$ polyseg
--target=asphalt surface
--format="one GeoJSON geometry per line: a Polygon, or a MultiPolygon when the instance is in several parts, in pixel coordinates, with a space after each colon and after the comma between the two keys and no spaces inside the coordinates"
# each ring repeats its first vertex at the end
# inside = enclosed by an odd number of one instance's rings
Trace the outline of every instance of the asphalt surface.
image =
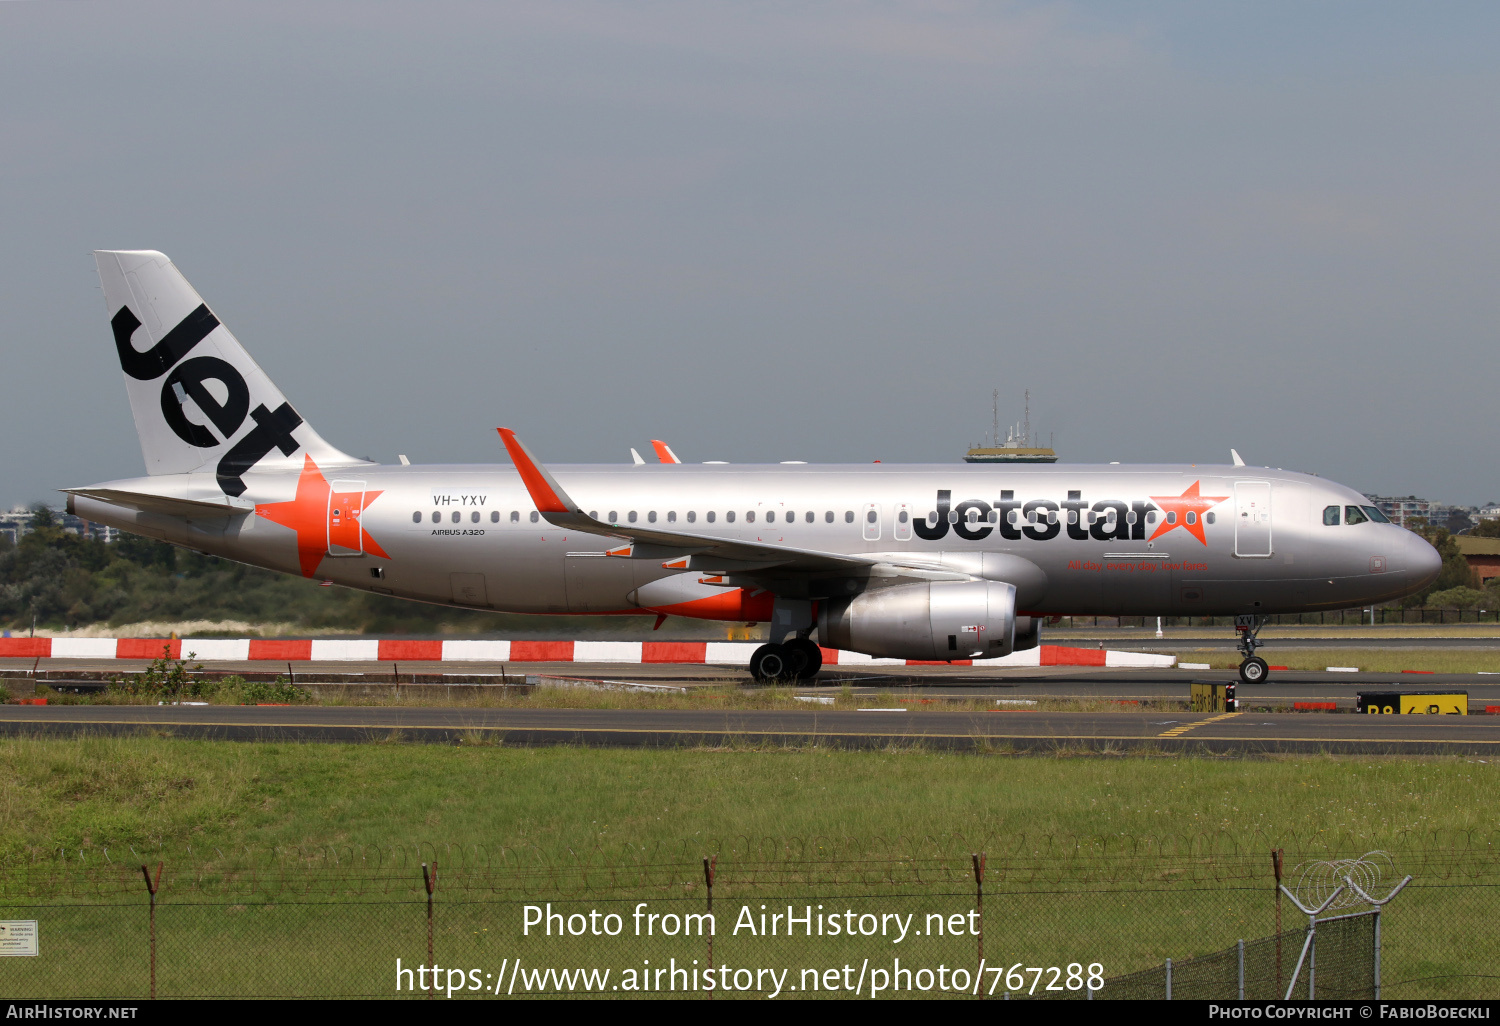
{"type": "Polygon", "coordinates": [[[1380,716],[1246,712],[1214,715],[1152,712],[1052,712],[1009,710],[962,712],[906,706],[845,710],[664,710],[498,709],[401,707],[65,706],[8,706],[0,710],[0,734],[35,736],[136,735],[227,740],[356,742],[388,741],[637,747],[821,745],[855,748],[913,745],[964,750],[1033,751],[1124,751],[1141,748],[1238,755],[1281,752],[1330,752],[1356,754],[1451,754],[1500,757],[1500,716],[1380,716]]]}
{"type": "MultiPolygon", "coordinates": [[[[1100,699],[1124,701],[1185,700],[1192,680],[1236,682],[1239,699],[1250,704],[1289,704],[1301,701],[1335,701],[1352,709],[1357,691],[1377,689],[1421,690],[1456,689],[1468,692],[1472,711],[1483,712],[1486,705],[1500,705],[1500,674],[1331,673],[1323,671],[1275,671],[1260,685],[1243,685],[1234,670],[1126,669],[1051,667],[988,668],[955,666],[883,667],[826,667],[816,682],[798,688],[798,694],[813,696],[848,687],[858,696],[917,693],[926,698],[1067,699],[1100,699]]],[[[319,676],[334,675],[374,685],[410,684],[414,677],[460,683],[483,681],[520,683],[528,676],[613,680],[693,689],[751,685],[745,669],[710,665],[539,663],[325,662],[293,664],[295,682],[312,684],[319,676]]],[[[49,660],[39,667],[38,679],[80,670],[122,675],[141,671],[146,664],[128,660],[49,660]]],[[[252,673],[285,672],[279,664],[263,662],[223,663],[208,667],[215,671],[252,673]]],[[[0,673],[30,672],[32,660],[0,660],[0,673]]]]}

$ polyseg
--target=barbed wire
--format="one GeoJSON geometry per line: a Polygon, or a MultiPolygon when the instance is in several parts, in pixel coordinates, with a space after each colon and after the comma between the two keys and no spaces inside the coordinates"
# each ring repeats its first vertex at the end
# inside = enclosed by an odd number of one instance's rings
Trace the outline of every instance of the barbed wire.
{"type": "Polygon", "coordinates": [[[1367,904],[1356,891],[1346,886],[1346,879],[1351,880],[1367,894],[1374,896],[1382,881],[1395,878],[1394,862],[1388,852],[1375,850],[1354,858],[1314,860],[1294,866],[1290,874],[1296,881],[1290,889],[1306,908],[1321,908],[1324,902],[1334,898],[1327,911],[1351,908],[1367,904]]]}
{"type": "MultiPolygon", "coordinates": [[[[0,861],[0,900],[43,895],[83,898],[133,897],[142,886],[140,865],[164,863],[163,893],[204,900],[245,896],[390,900],[419,891],[422,863],[439,865],[445,894],[472,899],[652,892],[665,896],[693,894],[702,886],[702,860],[716,859],[718,894],[761,892],[783,887],[881,888],[921,891],[972,884],[972,852],[987,853],[986,887],[1021,892],[1271,886],[1270,839],[1254,851],[1215,851],[1216,835],[971,837],[957,834],[919,837],[770,837],[690,838],[651,844],[605,844],[549,850],[535,845],[467,845],[425,841],[385,845],[289,845],[233,848],[186,846],[181,850],[102,847],[35,852],[0,861]]],[[[1368,891],[1391,873],[1392,853],[1424,883],[1500,883],[1500,849],[1486,832],[1446,835],[1444,846],[1398,847],[1371,852],[1323,834],[1305,848],[1293,837],[1279,843],[1301,859],[1288,875],[1301,899],[1320,904],[1348,872],[1368,891]]],[[[1432,836],[1410,835],[1418,843],[1432,836]]]]}

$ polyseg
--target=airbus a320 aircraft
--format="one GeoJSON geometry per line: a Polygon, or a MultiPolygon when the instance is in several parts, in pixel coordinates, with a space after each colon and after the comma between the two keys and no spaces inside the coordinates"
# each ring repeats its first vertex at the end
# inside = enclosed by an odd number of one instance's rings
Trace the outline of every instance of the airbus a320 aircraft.
{"type": "Polygon", "coordinates": [[[758,680],[810,679],[822,665],[819,645],[877,656],[937,661],[994,658],[1038,645],[1044,618],[1066,615],[1235,615],[1245,682],[1265,680],[1268,665],[1255,654],[1266,615],[1352,607],[1391,600],[1423,588],[1439,574],[1440,557],[1421,537],[1390,523],[1361,494],[1316,476],[1237,465],[688,465],[660,444],[658,463],[545,467],[508,428],[498,431],[513,465],[382,465],[350,457],[323,440],[284,397],[164,254],[151,251],[99,251],[95,256],[148,476],[68,489],[68,509],[80,517],[245,563],[417,601],[521,613],[654,614],[769,624],[769,641],[755,652],[750,669],[758,680]]]}

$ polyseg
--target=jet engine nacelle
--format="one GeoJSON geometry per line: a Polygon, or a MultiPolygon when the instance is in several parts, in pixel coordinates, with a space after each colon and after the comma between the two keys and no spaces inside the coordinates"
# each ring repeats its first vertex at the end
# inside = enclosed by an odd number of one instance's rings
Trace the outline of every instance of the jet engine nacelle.
{"type": "Polygon", "coordinates": [[[939,661],[1005,656],[1013,650],[1016,624],[1014,585],[990,581],[966,581],[901,585],[868,592],[847,600],[824,602],[819,613],[819,638],[822,645],[881,657],[939,661]]]}

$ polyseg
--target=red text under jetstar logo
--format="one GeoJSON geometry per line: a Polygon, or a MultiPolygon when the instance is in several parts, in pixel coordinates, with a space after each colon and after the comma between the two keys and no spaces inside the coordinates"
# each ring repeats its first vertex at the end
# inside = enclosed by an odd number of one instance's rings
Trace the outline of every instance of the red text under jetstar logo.
{"type": "Polygon", "coordinates": [[[361,526],[362,512],[383,492],[379,491],[335,492],[310,456],[306,456],[304,467],[299,477],[295,497],[290,501],[256,505],[257,515],[296,531],[299,562],[303,577],[312,577],[331,546],[351,555],[363,552],[386,559],[390,558],[361,526]]]}
{"type": "Polygon", "coordinates": [[[1211,507],[1226,500],[1228,496],[1216,497],[1199,496],[1200,482],[1196,481],[1179,496],[1151,496],[1152,501],[1159,505],[1164,514],[1163,521],[1151,536],[1151,541],[1178,527],[1184,528],[1206,546],[1207,544],[1203,526],[1203,515],[1211,507]]]}

